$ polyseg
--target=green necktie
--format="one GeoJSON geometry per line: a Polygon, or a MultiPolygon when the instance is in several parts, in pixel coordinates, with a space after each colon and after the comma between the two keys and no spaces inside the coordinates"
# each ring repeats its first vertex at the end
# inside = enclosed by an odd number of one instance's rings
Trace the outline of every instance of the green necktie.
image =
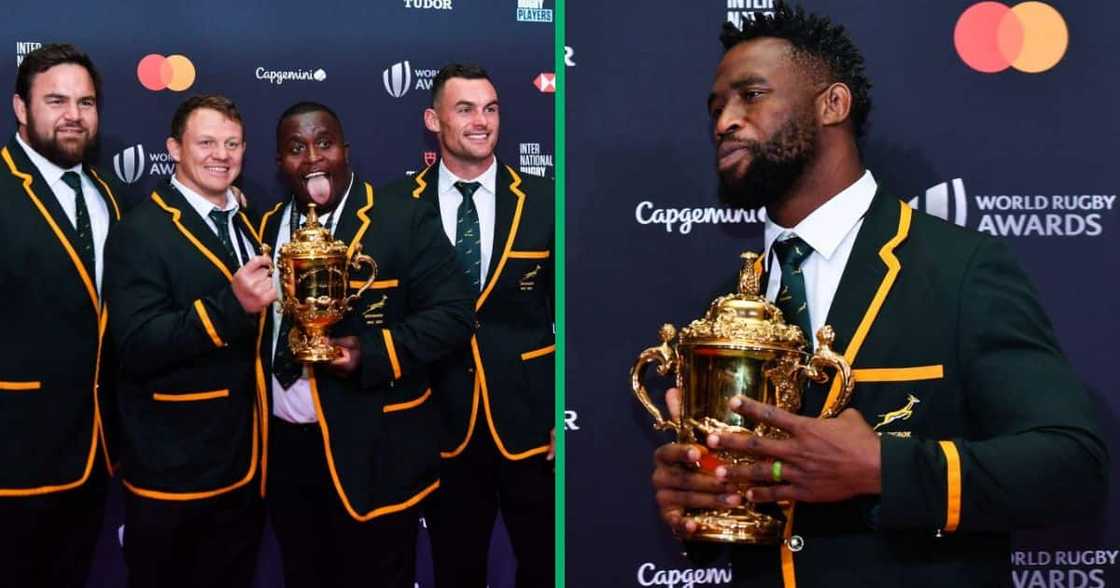
{"type": "Polygon", "coordinates": [[[63,174],[61,180],[74,190],[76,209],[76,225],[78,254],[86,265],[91,276],[96,276],[96,259],[90,217],[83,193],[80,176],[76,172],[68,171],[63,174]]]}
{"type": "Polygon", "coordinates": [[[781,282],[776,304],[783,314],[787,323],[795,324],[803,330],[810,350],[813,348],[813,336],[804,278],[801,268],[802,264],[814,250],[799,237],[793,237],[782,241],[777,241],[773,245],[781,271],[781,282]]]}
{"type": "Polygon", "coordinates": [[[479,182],[467,182],[457,181],[454,185],[463,196],[463,200],[458,209],[455,248],[461,265],[477,291],[481,289],[481,244],[479,216],[473,200],[473,195],[481,185],[479,182]]]}
{"type": "Polygon", "coordinates": [[[233,211],[231,210],[223,211],[215,208],[209,212],[209,217],[215,224],[217,231],[217,235],[228,252],[236,259],[237,257],[233,247],[229,230],[229,216],[233,211]]]}

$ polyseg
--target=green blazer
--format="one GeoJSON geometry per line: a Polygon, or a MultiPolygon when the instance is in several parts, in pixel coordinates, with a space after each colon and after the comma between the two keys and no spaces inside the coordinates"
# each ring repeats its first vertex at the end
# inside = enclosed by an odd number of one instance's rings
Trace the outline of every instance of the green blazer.
{"type": "MultiPolygon", "coordinates": [[[[471,287],[457,267],[454,251],[443,236],[438,216],[430,207],[411,198],[375,193],[372,185],[356,178],[338,220],[334,237],[371,256],[379,266],[373,286],[363,294],[343,320],[332,327],[331,336],[357,335],[361,343],[360,371],[345,379],[317,366],[309,379],[326,451],[324,458],[343,508],[356,520],[365,521],[415,505],[438,487],[438,414],[433,401],[428,366],[469,340],[474,324],[471,287]]],[[[283,214],[288,214],[287,199],[262,216],[260,235],[275,248],[283,214]]],[[[269,367],[272,359],[272,317],[268,316],[260,351],[269,367]]],[[[349,274],[351,292],[357,291],[369,278],[368,267],[349,274]]]]}
{"type": "MultiPolygon", "coordinates": [[[[100,412],[99,382],[109,382],[100,369],[109,350],[103,343],[105,316],[93,273],[82,263],[75,250],[76,231],[48,186],[14,137],[0,151],[0,196],[4,201],[0,224],[0,248],[5,258],[0,267],[0,322],[9,334],[0,345],[0,498],[46,494],[77,488],[89,479],[99,451],[105,451],[105,434],[100,412]]],[[[120,218],[115,183],[87,165],[84,170],[98,190],[84,197],[105,199],[111,228],[120,218]]]]}
{"type": "MultiPolygon", "coordinates": [[[[138,495],[161,500],[192,500],[212,497],[249,484],[263,466],[264,374],[257,350],[264,323],[262,313],[247,315],[233,293],[231,280],[239,265],[210,227],[169,182],[153,190],[149,200],[139,203],[111,234],[106,245],[105,291],[109,312],[109,333],[120,351],[118,396],[125,449],[122,462],[124,486],[138,495]]],[[[258,237],[250,220],[242,211],[234,221],[257,249],[258,237]]]]}
{"type": "MultiPolygon", "coordinates": [[[[857,382],[851,404],[882,435],[882,496],[829,504],[794,504],[786,531],[803,539],[803,548],[737,548],[732,555],[737,585],[818,587],[853,586],[989,586],[1010,584],[1010,530],[1064,523],[1096,512],[1106,497],[1108,454],[1094,417],[1094,407],[1062,353],[1035,291],[1003,242],[912,210],[905,203],[879,192],[867,212],[827,318],[837,333],[836,346],[852,364],[857,382]]],[[[810,386],[801,412],[818,416],[838,386],[810,386]]]]}
{"type": "MultiPolygon", "coordinates": [[[[517,172],[499,161],[496,182],[495,234],[486,283],[474,301],[479,325],[476,337],[433,370],[434,390],[439,398],[445,435],[442,456],[447,460],[460,454],[470,442],[477,419],[483,419],[499,451],[506,459],[517,460],[547,453],[554,420],[554,267],[554,188],[551,181],[517,172]]],[[[429,202],[438,212],[438,162],[412,177],[397,183],[385,191],[429,202]]]]}

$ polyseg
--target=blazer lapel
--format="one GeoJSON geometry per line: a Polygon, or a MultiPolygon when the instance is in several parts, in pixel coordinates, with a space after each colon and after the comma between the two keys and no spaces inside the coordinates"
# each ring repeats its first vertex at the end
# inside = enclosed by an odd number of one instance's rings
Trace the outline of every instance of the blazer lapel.
{"type": "Polygon", "coordinates": [[[83,168],[85,172],[92,180],[107,208],[110,226],[121,218],[121,212],[115,195],[109,187],[107,183],[103,181],[98,172],[90,166],[84,164],[83,168]]]}
{"type": "Polygon", "coordinates": [[[516,239],[520,217],[525,195],[519,188],[522,179],[510,168],[498,161],[498,172],[495,185],[496,195],[494,237],[486,283],[476,303],[476,310],[480,309],[500,278],[506,262],[508,253],[512,248],[512,244],[516,239]]]}
{"type": "Polygon", "coordinates": [[[171,221],[187,240],[213,265],[230,280],[238,266],[231,252],[221,243],[216,234],[188,202],[169,182],[153,191],[151,197],[154,202],[171,216],[171,221]]]}
{"type": "MultiPolygon", "coordinates": [[[[372,219],[371,212],[374,202],[374,193],[372,185],[355,176],[355,178],[343,210],[337,220],[337,227],[334,232],[334,238],[349,244],[348,255],[352,255],[367,231],[371,229],[372,219]]],[[[368,250],[363,252],[372,255],[368,250]]]]}
{"type": "MultiPolygon", "coordinates": [[[[873,329],[874,323],[902,268],[896,255],[896,249],[905,241],[909,231],[910,209],[904,204],[880,190],[876,195],[865,217],[844,270],[826,321],[837,332],[833,349],[843,353],[849,364],[855,365],[860,351],[873,329]]],[[[835,382],[828,392],[828,398],[816,397],[811,404],[807,403],[806,412],[816,412],[834,400],[840,382],[835,382]]],[[[884,333],[881,328],[876,334],[884,333]]],[[[881,337],[877,344],[882,345],[881,337]]]]}
{"type": "Polygon", "coordinates": [[[33,202],[53,232],[60,245],[65,248],[72,261],[75,270],[90,297],[95,314],[100,313],[100,301],[92,276],[78,256],[73,245],[77,239],[77,233],[46,181],[31,162],[13,135],[8,144],[3,150],[2,156],[5,166],[11,174],[23,183],[24,192],[33,202]]]}

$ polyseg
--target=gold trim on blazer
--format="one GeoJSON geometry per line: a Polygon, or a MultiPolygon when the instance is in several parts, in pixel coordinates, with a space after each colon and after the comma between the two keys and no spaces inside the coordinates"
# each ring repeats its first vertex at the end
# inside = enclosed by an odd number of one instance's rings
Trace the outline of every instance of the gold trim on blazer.
{"type": "Polygon", "coordinates": [[[945,524],[942,531],[948,533],[955,532],[959,525],[962,488],[961,465],[960,457],[956,445],[951,441],[940,441],[939,445],[945,456],[946,460],[947,511],[945,524]]]}
{"type": "Polygon", "coordinates": [[[546,347],[526,352],[521,354],[521,360],[525,361],[544,356],[553,353],[557,347],[553,344],[546,347]]]}
{"type": "Polygon", "coordinates": [[[396,352],[391,333],[388,329],[382,329],[382,333],[387,353],[391,366],[394,380],[398,380],[402,377],[402,372],[396,352]]]}
{"type": "Polygon", "coordinates": [[[157,192],[153,190],[151,197],[155,204],[171,215],[172,221],[178,229],[188,240],[195,247],[231,281],[233,280],[233,275],[229,268],[191,233],[181,222],[181,218],[182,214],[180,210],[166,204],[157,192]]]}
{"type": "Polygon", "coordinates": [[[377,517],[405,510],[418,503],[440,486],[441,481],[437,480],[405,501],[398,503],[379,507],[363,514],[356,512],[341,484],[331,448],[329,428],[322,407],[317,384],[317,379],[312,369],[308,378],[312,396],[316,411],[319,416],[319,422],[324,444],[328,468],[332,481],[345,509],[351,517],[360,522],[365,522],[377,517]]]}
{"type": "Polygon", "coordinates": [[[489,400],[485,373],[476,339],[472,339],[472,351],[476,362],[477,378],[479,380],[486,419],[496,446],[505,458],[516,461],[524,459],[547,452],[550,447],[549,443],[517,454],[510,453],[505,447],[500,438],[493,420],[489,400]]]}
{"type": "Polygon", "coordinates": [[[353,257],[356,249],[372,221],[366,214],[374,206],[374,192],[372,186],[367,182],[363,182],[365,186],[367,199],[366,204],[356,212],[356,216],[362,221],[362,224],[357,230],[349,246],[347,254],[349,260],[353,257]]]}
{"type": "Polygon", "coordinates": [[[227,345],[220,337],[217,332],[206,311],[201,299],[196,299],[192,305],[205,330],[215,347],[226,347],[227,345]]]}
{"type": "Polygon", "coordinates": [[[411,409],[424,403],[430,397],[432,392],[431,388],[427,388],[421,396],[409,401],[387,405],[383,407],[382,412],[387,413],[396,412],[411,409]]]}
{"type": "Polygon", "coordinates": [[[180,394],[152,393],[153,400],[164,402],[190,402],[207,400],[219,398],[225,398],[229,396],[229,388],[218,390],[194,393],[180,394]]]}
{"type": "Polygon", "coordinates": [[[40,390],[42,386],[40,381],[0,381],[0,390],[5,391],[29,391],[40,390]]]}
{"type": "Polygon", "coordinates": [[[282,208],[286,203],[285,201],[281,201],[263,215],[260,222],[260,226],[257,232],[258,239],[263,243],[266,228],[268,219],[282,208]]]}
{"type": "Polygon", "coordinates": [[[509,257],[517,234],[523,207],[526,196],[518,187],[521,183],[521,177],[507,164],[506,168],[513,179],[508,189],[515,194],[517,201],[509,233],[500,259],[493,274],[489,279],[485,288],[479,296],[475,304],[476,312],[480,309],[497,283],[509,257]]]}
{"type": "Polygon", "coordinates": [[[88,168],[87,170],[94,179],[99,183],[100,183],[108,197],[109,201],[112,205],[116,219],[116,220],[120,220],[121,214],[117,203],[115,197],[112,192],[107,183],[102,180],[94,168],[88,168]]]}
{"type": "MultiPolygon", "coordinates": [[[[474,379],[472,397],[472,405],[466,435],[462,442],[454,449],[448,452],[440,452],[441,459],[449,459],[458,456],[467,446],[471,440],[476,423],[480,397],[480,382],[477,376],[474,379]]],[[[472,347],[476,345],[476,341],[473,335],[471,341],[472,347]]]]}
{"type": "MultiPolygon", "coordinates": [[[[369,289],[373,290],[376,289],[385,289],[399,287],[399,281],[396,279],[391,279],[389,280],[381,280],[375,281],[371,284],[369,289]]],[[[348,286],[352,289],[359,289],[364,286],[366,282],[363,280],[351,280],[348,286]]]]}
{"type": "Polygon", "coordinates": [[[868,383],[873,382],[906,382],[942,379],[944,375],[943,364],[900,368],[869,368],[852,370],[853,376],[856,382],[868,383]]]}
{"type": "Polygon", "coordinates": [[[546,259],[550,257],[550,251],[510,251],[509,256],[512,259],[546,259]]]}

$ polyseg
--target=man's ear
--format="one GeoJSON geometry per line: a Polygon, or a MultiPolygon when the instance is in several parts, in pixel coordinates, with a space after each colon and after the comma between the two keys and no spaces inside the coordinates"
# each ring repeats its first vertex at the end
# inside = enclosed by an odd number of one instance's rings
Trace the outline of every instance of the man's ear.
{"type": "Polygon", "coordinates": [[[13,109],[19,126],[27,126],[27,105],[18,94],[13,94],[13,109]]]}
{"type": "Polygon", "coordinates": [[[425,127],[430,131],[438,134],[440,131],[440,125],[437,113],[433,108],[427,108],[423,115],[425,127]]]}
{"type": "Polygon", "coordinates": [[[820,95],[817,106],[818,120],[821,126],[833,126],[841,124],[849,120],[852,102],[852,94],[850,88],[842,82],[836,82],[829,85],[820,95]]]}
{"type": "Polygon", "coordinates": [[[173,137],[168,137],[166,141],[166,146],[168,154],[175,163],[179,163],[181,154],[181,146],[178,140],[173,137]]]}

